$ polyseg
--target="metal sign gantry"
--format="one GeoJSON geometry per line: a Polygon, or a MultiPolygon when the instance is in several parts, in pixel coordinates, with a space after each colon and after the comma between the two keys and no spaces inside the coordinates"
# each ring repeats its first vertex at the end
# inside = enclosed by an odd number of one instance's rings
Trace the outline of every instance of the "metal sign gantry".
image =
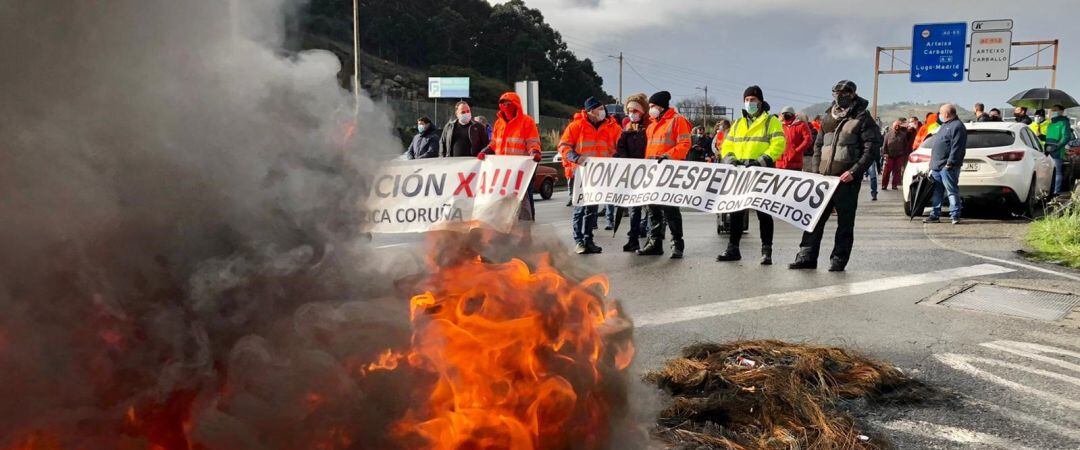
{"type": "MultiPolygon", "coordinates": [[[[1035,47],[1035,51],[1028,55],[1015,61],[1010,62],[1009,71],[1048,70],[1052,72],[1050,85],[1051,89],[1056,87],[1059,46],[1059,40],[1025,41],[1018,41],[1010,43],[1013,49],[1035,47]],[[1050,65],[1043,65],[1042,53],[1052,48],[1053,54],[1050,65]],[[1025,65],[1020,65],[1034,56],[1035,60],[1033,64],[1025,65]]],[[[875,54],[875,71],[871,113],[876,119],[878,110],[878,99],[879,77],[885,75],[910,74],[911,70],[910,56],[913,46],[894,46],[892,47],[876,47],[875,54]],[[888,68],[883,70],[882,57],[884,53],[888,59],[888,68]],[[908,52],[908,61],[902,60],[903,52],[908,52]],[[897,68],[897,63],[902,64],[908,68],[897,68]],[[897,52],[901,52],[901,56],[897,56],[897,52]]],[[[1014,51],[1013,55],[1018,53],[1014,51]]]]}

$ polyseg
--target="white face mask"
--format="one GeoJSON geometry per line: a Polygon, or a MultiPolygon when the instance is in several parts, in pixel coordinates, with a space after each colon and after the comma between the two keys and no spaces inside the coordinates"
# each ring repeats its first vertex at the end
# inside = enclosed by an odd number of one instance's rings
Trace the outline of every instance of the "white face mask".
{"type": "Polygon", "coordinates": [[[1041,123],[1044,119],[1043,117],[1039,116],[1035,116],[1034,121],[1035,124],[1041,123]]]}
{"type": "Polygon", "coordinates": [[[471,113],[464,113],[460,115],[459,114],[458,119],[459,123],[463,125],[466,124],[472,120],[472,118],[471,113]]]}
{"type": "Polygon", "coordinates": [[[602,109],[593,110],[595,111],[590,114],[596,121],[603,121],[606,117],[606,110],[602,109]]]}
{"type": "Polygon", "coordinates": [[[641,118],[642,118],[640,113],[634,112],[629,115],[630,120],[633,122],[640,122],[641,118]]]}
{"type": "Polygon", "coordinates": [[[659,107],[651,107],[649,111],[649,115],[654,119],[658,118],[660,116],[661,110],[659,107]]]}

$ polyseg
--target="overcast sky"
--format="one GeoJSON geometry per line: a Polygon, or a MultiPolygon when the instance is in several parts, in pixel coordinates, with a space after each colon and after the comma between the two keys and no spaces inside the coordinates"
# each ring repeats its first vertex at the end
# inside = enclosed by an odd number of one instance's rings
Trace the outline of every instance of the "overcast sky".
{"type": "MultiPolygon", "coordinates": [[[[913,24],[1014,18],[1013,41],[1061,39],[1057,87],[1080,97],[1080,0],[1042,0],[1035,2],[1016,0],[738,0],[525,0],[528,6],[539,9],[579,57],[592,59],[608,93],[618,94],[618,63],[606,56],[624,51],[624,94],[670,90],[676,98],[701,94],[695,88],[708,85],[710,99],[729,105],[739,105],[744,86],[760,83],[774,111],[787,104],[800,107],[829,98],[831,86],[841,79],[849,79],[857,83],[860,95],[868,99],[872,96],[874,47],[911,45],[913,24]]],[[[912,84],[907,75],[882,75],[880,89],[880,104],[902,101],[931,102],[954,101],[967,108],[977,101],[1004,108],[1006,100],[1021,89],[1050,86],[1051,71],[1012,71],[1007,82],[912,84]]],[[[1012,62],[1035,52],[1034,46],[1013,47],[1012,62]]],[[[1053,54],[1051,48],[1041,54],[1042,65],[1049,65],[1053,54]]],[[[910,52],[897,52],[897,57],[910,63],[910,52]]],[[[907,69],[904,63],[896,62],[897,69],[907,69]]],[[[1020,65],[1035,62],[1034,56],[1020,65]]]]}

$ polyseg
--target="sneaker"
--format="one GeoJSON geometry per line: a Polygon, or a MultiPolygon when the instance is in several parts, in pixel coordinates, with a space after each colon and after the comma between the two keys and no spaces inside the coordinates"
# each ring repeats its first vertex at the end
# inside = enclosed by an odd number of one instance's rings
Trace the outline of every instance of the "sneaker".
{"type": "Polygon", "coordinates": [[[573,206],[573,202],[572,199],[570,200],[568,200],[565,206],[567,207],[571,207],[573,206]]]}
{"type": "Polygon", "coordinates": [[[887,187],[882,187],[881,190],[883,191],[887,191],[890,189],[887,187]]]}
{"type": "Polygon", "coordinates": [[[577,242],[574,250],[576,254],[585,254],[589,251],[583,242],[577,242]]]}
{"type": "Polygon", "coordinates": [[[827,271],[832,272],[844,272],[845,270],[845,266],[838,263],[832,263],[827,271]]]}
{"type": "Polygon", "coordinates": [[[762,256],[760,262],[761,265],[773,265],[772,256],[772,245],[768,246],[762,246],[762,256]]]}
{"type": "Polygon", "coordinates": [[[957,225],[961,224],[961,219],[959,218],[954,218],[951,220],[951,224],[953,225],[957,225]]]}
{"type": "Polygon", "coordinates": [[[716,257],[716,261],[721,262],[732,262],[741,260],[741,255],[739,249],[730,247],[722,253],[716,257]]]}
{"type": "Polygon", "coordinates": [[[684,242],[680,239],[673,242],[672,250],[671,259],[682,259],[683,257],[684,246],[685,246],[684,242]]]}
{"type": "Polygon", "coordinates": [[[604,229],[608,231],[610,231],[614,229],[613,225],[611,224],[607,224],[604,229]]]}
{"type": "Polygon", "coordinates": [[[664,252],[661,240],[660,242],[654,240],[650,240],[645,247],[641,249],[636,251],[636,255],[647,256],[656,256],[663,255],[664,252]]]}
{"type": "Polygon", "coordinates": [[[791,270],[810,270],[817,269],[817,265],[815,261],[801,260],[797,260],[789,265],[788,268],[791,270]]]}
{"type": "Polygon", "coordinates": [[[923,220],[923,223],[940,223],[940,217],[930,216],[923,220]]]}

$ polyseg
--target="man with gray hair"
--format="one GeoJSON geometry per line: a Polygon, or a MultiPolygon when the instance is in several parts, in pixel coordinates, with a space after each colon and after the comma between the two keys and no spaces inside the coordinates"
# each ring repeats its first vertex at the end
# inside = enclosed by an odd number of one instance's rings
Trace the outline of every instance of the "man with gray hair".
{"type": "Polygon", "coordinates": [[[967,137],[967,131],[965,125],[957,118],[957,110],[954,105],[946,103],[939,108],[939,119],[943,125],[934,133],[935,138],[932,146],[930,167],[931,171],[931,176],[936,182],[934,188],[932,200],[932,212],[923,223],[939,223],[942,211],[942,205],[945,195],[949,196],[951,222],[955,225],[960,223],[962,203],[959,193],[958,183],[961,170],[966,153],[967,137]]]}

